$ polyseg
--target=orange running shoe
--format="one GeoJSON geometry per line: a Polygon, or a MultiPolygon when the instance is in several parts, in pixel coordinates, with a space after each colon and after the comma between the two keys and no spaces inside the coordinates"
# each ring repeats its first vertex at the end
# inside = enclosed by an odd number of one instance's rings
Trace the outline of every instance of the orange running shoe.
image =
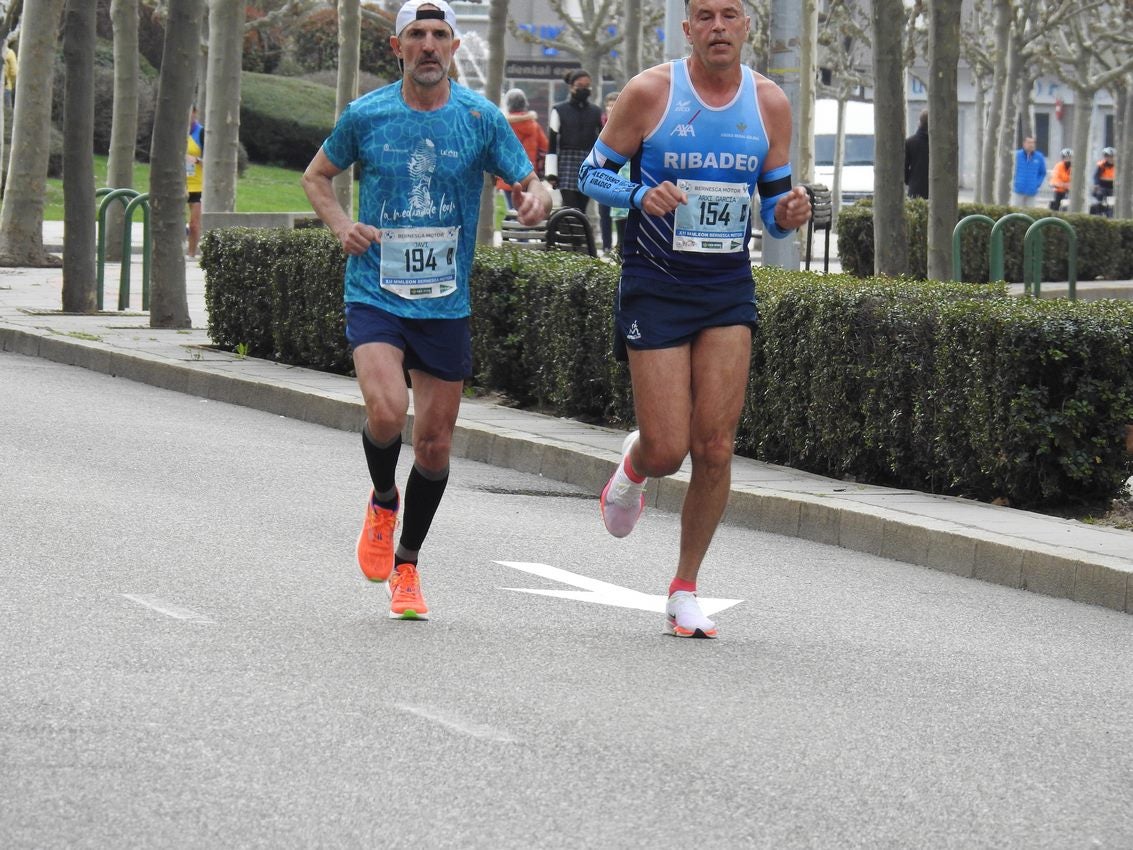
{"type": "Polygon", "coordinates": [[[374,494],[372,489],[367,504],[365,520],[357,544],[357,557],[359,565],[364,575],[368,580],[379,583],[387,581],[394,567],[394,538],[397,521],[397,509],[392,510],[381,508],[374,503],[374,494]]]}
{"type": "Polygon", "coordinates": [[[398,564],[389,581],[388,588],[391,595],[390,619],[428,620],[428,608],[421,592],[417,567],[409,563],[398,564]]]}

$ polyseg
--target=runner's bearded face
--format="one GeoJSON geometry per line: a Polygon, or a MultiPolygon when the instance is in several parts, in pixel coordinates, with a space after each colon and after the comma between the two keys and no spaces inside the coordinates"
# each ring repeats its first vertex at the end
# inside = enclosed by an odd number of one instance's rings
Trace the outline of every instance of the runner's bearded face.
{"type": "Polygon", "coordinates": [[[745,15],[739,0],[691,0],[688,6],[688,20],[683,24],[694,53],[708,66],[726,66],[738,61],[749,29],[749,18],[745,15]]]}
{"type": "Polygon", "coordinates": [[[429,87],[442,83],[448,76],[453,54],[460,42],[453,38],[452,32],[444,21],[424,19],[415,21],[405,28],[398,38],[401,58],[404,64],[404,71],[418,86],[429,87]]]}

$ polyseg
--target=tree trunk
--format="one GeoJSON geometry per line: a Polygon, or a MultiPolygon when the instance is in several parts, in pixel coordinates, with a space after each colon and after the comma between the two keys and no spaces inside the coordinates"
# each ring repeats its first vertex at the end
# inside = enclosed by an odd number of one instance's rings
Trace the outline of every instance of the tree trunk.
{"type": "Polygon", "coordinates": [[[957,103],[961,8],[961,0],[929,0],[929,69],[928,96],[931,131],[929,135],[929,158],[928,279],[933,280],[948,280],[952,279],[951,258],[952,234],[958,219],[958,114],[957,103]]]}
{"type": "Polygon", "coordinates": [[[1002,205],[1010,204],[1014,165],[1014,153],[1018,146],[1017,133],[1017,125],[1019,112],[1018,92],[1020,83],[1021,64],[1016,35],[1013,30],[1009,35],[1007,49],[1007,65],[1004,90],[1004,99],[1000,115],[997,148],[997,172],[995,202],[1002,205]]]}
{"type": "MultiPolygon", "coordinates": [[[[987,95],[988,87],[985,79],[982,75],[975,78],[975,90],[974,117],[976,137],[976,151],[982,150],[987,132],[987,95]]],[[[987,200],[980,194],[983,187],[984,160],[982,156],[976,156],[975,188],[975,201],[983,204],[987,200]]]]}
{"type": "Polygon", "coordinates": [[[235,208],[238,167],[242,56],[245,5],[243,0],[211,0],[210,23],[211,38],[208,53],[208,67],[206,89],[210,94],[207,100],[207,111],[203,113],[205,132],[202,210],[212,212],[232,212],[235,208]]]}
{"type": "Polygon", "coordinates": [[[897,276],[908,273],[908,241],[905,211],[903,168],[904,158],[904,69],[902,40],[905,17],[902,0],[874,0],[870,10],[873,40],[874,105],[875,111],[875,149],[874,244],[876,274],[897,276]]]}
{"type": "MultiPolygon", "coordinates": [[[[1033,94],[1036,78],[1027,67],[1022,67],[1021,72],[1018,101],[1019,105],[1017,120],[1021,138],[1034,137],[1035,131],[1033,116],[1033,94]]],[[[1040,151],[1050,159],[1051,151],[1040,151]]]]}
{"type": "MultiPolygon", "coordinates": [[[[6,139],[7,105],[0,105],[0,198],[2,198],[3,190],[6,180],[8,163],[7,163],[5,139],[6,139]]],[[[0,44],[6,44],[9,32],[0,18],[0,44]]]]}
{"type": "MultiPolygon", "coordinates": [[[[1133,75],[1128,75],[1122,86],[1114,92],[1117,110],[1115,115],[1117,162],[1133,162],[1133,75]]],[[[1115,217],[1122,219],[1133,218],[1133,180],[1127,169],[1115,169],[1115,217]]]]}
{"type": "Polygon", "coordinates": [[[993,77],[991,105],[988,114],[988,123],[982,151],[982,182],[978,194],[983,203],[993,203],[996,199],[997,172],[1000,161],[998,154],[1000,117],[1004,108],[1007,74],[1007,58],[1004,48],[1008,42],[1012,18],[1010,0],[995,0],[995,44],[1001,48],[995,51],[995,63],[993,77]]]}
{"type": "Polygon", "coordinates": [[[169,0],[152,142],[150,196],[153,243],[150,327],[159,328],[186,328],[192,326],[187,304],[183,242],[185,233],[187,198],[185,166],[188,122],[196,81],[204,0],[169,0]]]}
{"type": "MultiPolygon", "coordinates": [[[[338,65],[336,99],[336,118],[357,95],[360,66],[360,0],[338,0],[338,65]]],[[[348,214],[352,213],[353,168],[347,168],[331,179],[338,202],[348,214]]]]}
{"type": "MultiPolygon", "coordinates": [[[[138,86],[139,64],[138,39],[138,0],[112,0],[111,9],[114,51],[114,93],[111,136],[107,169],[107,188],[133,188],[138,116],[138,86]]],[[[113,201],[107,210],[106,227],[106,259],[118,261],[122,256],[123,214],[124,205],[113,201]]]]}
{"type": "Polygon", "coordinates": [[[64,245],[62,307],[65,312],[92,313],[97,309],[95,262],[95,195],[93,161],[94,99],[93,68],[96,37],[94,4],[86,0],[67,0],[64,27],[65,95],[64,135],[64,211],[65,241],[64,245]]]}
{"type": "Polygon", "coordinates": [[[1089,137],[1093,106],[1094,91],[1089,88],[1074,86],[1073,134],[1070,203],[1069,212],[1082,213],[1088,209],[1087,190],[1091,183],[1094,166],[1089,149],[1089,137]]]}
{"type": "Polygon", "coordinates": [[[837,110],[835,144],[833,159],[834,164],[831,191],[832,213],[832,220],[836,222],[841,209],[841,195],[845,154],[845,125],[846,99],[843,95],[837,99],[837,110]]]}
{"type": "MultiPolygon", "coordinates": [[[[490,100],[498,104],[501,100],[507,27],[508,0],[491,0],[489,15],[489,57],[485,95],[490,100]]],[[[477,245],[490,245],[494,243],[495,223],[495,182],[493,176],[485,173],[483,177],[477,233],[477,245]]],[[[601,78],[595,76],[595,84],[601,78]]]]}
{"type": "Polygon", "coordinates": [[[58,261],[44,252],[42,231],[50,132],[50,110],[56,40],[64,0],[40,0],[27,5],[22,19],[18,59],[19,95],[15,101],[8,175],[0,218],[0,266],[36,266],[57,265],[58,261]]]}
{"type": "Polygon", "coordinates": [[[815,161],[814,142],[814,121],[818,44],[817,39],[818,9],[816,0],[801,0],[801,13],[803,29],[800,39],[800,88],[798,112],[798,153],[796,182],[813,182],[815,161]]]}
{"type": "Polygon", "coordinates": [[[625,0],[625,25],[624,58],[625,82],[640,72],[642,68],[641,53],[642,22],[642,0],[625,0]]]}
{"type": "MultiPolygon", "coordinates": [[[[208,90],[207,82],[210,48],[210,0],[202,0],[203,6],[201,28],[199,38],[197,61],[198,65],[195,74],[196,85],[193,98],[193,105],[197,107],[199,116],[207,116],[208,90]]],[[[242,16],[239,27],[242,47],[243,25],[242,16]]]]}

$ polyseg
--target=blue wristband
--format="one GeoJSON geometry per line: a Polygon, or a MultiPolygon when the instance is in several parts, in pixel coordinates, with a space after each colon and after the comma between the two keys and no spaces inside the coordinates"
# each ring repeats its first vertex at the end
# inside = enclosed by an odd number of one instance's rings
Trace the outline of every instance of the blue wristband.
{"type": "Polygon", "coordinates": [[[788,230],[781,228],[775,220],[775,210],[778,200],[789,192],[791,188],[792,169],[789,162],[759,176],[758,188],[761,199],[760,210],[761,219],[764,225],[764,232],[777,239],[782,239],[793,233],[794,229],[788,230]]]}

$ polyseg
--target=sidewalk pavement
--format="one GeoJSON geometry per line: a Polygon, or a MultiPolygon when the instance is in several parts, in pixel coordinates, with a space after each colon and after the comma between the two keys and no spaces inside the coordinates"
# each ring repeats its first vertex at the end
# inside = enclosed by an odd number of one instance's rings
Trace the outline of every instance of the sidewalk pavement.
{"type": "MultiPolygon", "coordinates": [[[[725,522],[852,549],[973,578],[1133,613],[1133,533],[964,499],[847,482],[737,457],[725,522]]],[[[140,311],[140,261],[133,265],[131,311],[81,315],[61,313],[61,269],[0,268],[0,350],[39,357],[198,396],[242,405],[343,430],[359,430],[364,416],[360,392],[351,378],[239,356],[210,348],[204,300],[204,275],[195,262],[187,261],[187,288],[192,330],[150,329],[148,313],[140,311]]],[[[505,407],[484,399],[464,399],[452,447],[458,456],[574,484],[598,494],[619,457],[624,432],[505,407]]],[[[687,462],[679,473],[653,483],[647,494],[649,505],[679,512],[690,476],[687,462]]],[[[117,304],[118,265],[107,264],[106,306],[117,304]]],[[[45,223],[45,245],[61,244],[61,223],[45,223]]]]}

